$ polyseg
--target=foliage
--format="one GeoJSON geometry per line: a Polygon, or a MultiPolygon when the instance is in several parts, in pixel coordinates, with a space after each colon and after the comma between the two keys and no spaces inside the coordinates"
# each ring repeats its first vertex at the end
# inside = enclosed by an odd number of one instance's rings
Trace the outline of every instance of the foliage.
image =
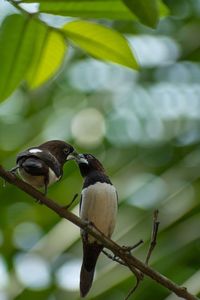
{"type": "MultiPolygon", "coordinates": [[[[0,75],[0,100],[6,99],[16,88],[23,80],[28,82],[29,87],[34,88],[38,88],[53,76],[54,76],[63,63],[64,55],[68,47],[68,42],[71,41],[91,55],[100,59],[120,64],[135,69],[139,67],[131,51],[126,39],[112,29],[107,28],[102,24],[91,23],[84,21],[69,22],[64,25],[64,30],[49,25],[41,20],[38,16],[33,13],[29,13],[13,0],[9,2],[18,8],[23,14],[7,16],[4,21],[0,29],[0,52],[2,71],[0,75]]],[[[143,2],[135,1],[134,5],[127,1],[108,1],[107,5],[105,1],[82,1],[50,2],[40,1],[39,11],[62,15],[94,18],[98,17],[103,18],[122,19],[134,19],[133,13],[141,19],[141,21],[150,26],[155,27],[158,21],[158,5],[154,0],[149,2],[149,7],[146,7],[143,2]]],[[[21,1],[24,2],[36,2],[34,1],[21,1]]]]}
{"type": "MultiPolygon", "coordinates": [[[[157,245],[151,261],[151,266],[176,282],[187,286],[196,295],[200,294],[199,284],[200,210],[199,168],[200,90],[199,86],[200,68],[199,42],[200,16],[198,1],[148,1],[152,13],[149,20],[149,10],[139,8],[145,1],[128,1],[112,0],[52,1],[38,1],[40,11],[53,14],[32,14],[32,4],[16,4],[22,8],[14,9],[12,3],[0,2],[1,19],[0,36],[0,100],[0,163],[8,169],[14,166],[16,154],[28,146],[37,145],[48,139],[58,138],[70,142],[80,151],[92,153],[102,161],[119,194],[119,211],[117,225],[113,239],[122,244],[131,245],[142,238],[145,242],[134,254],[144,260],[150,234],[152,213],[155,208],[159,208],[161,225],[157,245]],[[97,36],[90,34],[98,28],[102,34],[97,36]],[[155,29],[146,26],[159,24],[155,29]],[[101,60],[116,63],[108,64],[101,60]],[[102,60],[92,59],[89,55],[102,60]],[[138,63],[141,68],[136,72],[138,63]]],[[[7,184],[5,188],[0,187],[1,208],[0,213],[0,244],[1,248],[0,263],[0,299],[79,299],[78,286],[80,265],[82,256],[79,230],[67,221],[62,220],[42,206],[35,204],[22,192],[7,184]]],[[[123,299],[134,282],[130,272],[101,255],[97,268],[96,278],[88,299],[123,299]]],[[[65,167],[63,180],[50,188],[48,195],[63,205],[68,204],[76,192],[80,192],[82,180],[73,162],[69,162],[65,167]]],[[[147,278],[134,295],[133,299],[176,299],[165,290],[147,278]]],[[[78,214],[78,201],[74,204],[73,211],[78,214]]]]}

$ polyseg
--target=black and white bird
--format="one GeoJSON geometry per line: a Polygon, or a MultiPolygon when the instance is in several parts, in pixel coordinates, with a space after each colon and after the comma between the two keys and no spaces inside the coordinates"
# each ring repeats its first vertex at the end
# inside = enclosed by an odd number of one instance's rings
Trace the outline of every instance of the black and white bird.
{"type": "Polygon", "coordinates": [[[34,187],[39,188],[44,188],[46,194],[48,186],[52,185],[53,183],[57,181],[62,177],[63,173],[63,166],[67,159],[68,155],[74,152],[74,156],[76,152],[73,147],[63,141],[57,140],[52,140],[35,147],[32,147],[22,152],[17,155],[16,163],[17,165],[10,171],[15,173],[17,170],[21,178],[34,187]]]}
{"type": "MultiPolygon", "coordinates": [[[[84,179],[83,187],[81,195],[80,214],[81,219],[91,222],[107,237],[111,237],[115,226],[117,213],[118,201],[117,193],[115,187],[113,186],[102,165],[92,154],[80,154],[73,157],[79,165],[80,172],[84,179]]],[[[94,273],[97,260],[104,246],[98,242],[95,238],[83,231],[81,232],[83,247],[83,261],[80,276],[80,293],[81,297],[86,296],[90,289],[93,281],[94,273]]]]}

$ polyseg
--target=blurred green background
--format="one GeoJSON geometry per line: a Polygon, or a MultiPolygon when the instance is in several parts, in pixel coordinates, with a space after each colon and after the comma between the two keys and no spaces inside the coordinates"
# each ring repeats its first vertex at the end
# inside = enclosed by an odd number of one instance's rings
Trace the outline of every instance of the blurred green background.
{"type": "MultiPolygon", "coordinates": [[[[137,72],[115,65],[103,63],[88,57],[82,52],[71,48],[70,53],[57,77],[38,90],[30,92],[25,85],[0,105],[0,162],[7,170],[15,165],[16,154],[30,146],[34,146],[51,139],[61,139],[73,144],[78,151],[94,154],[103,164],[117,189],[119,196],[119,209],[117,225],[113,239],[122,245],[131,245],[142,239],[146,242],[133,253],[144,261],[151,231],[153,209],[159,209],[160,227],[157,246],[151,260],[151,266],[177,283],[188,287],[192,293],[200,296],[200,100],[200,0],[166,0],[171,15],[161,20],[157,29],[153,30],[135,22],[103,21],[107,24],[125,34],[141,65],[141,70],[137,72]]],[[[0,191],[1,206],[0,211],[0,300],[24,300],[28,299],[47,300],[79,299],[79,273],[81,264],[82,250],[79,234],[79,229],[43,206],[37,204],[27,195],[8,184],[4,188],[1,180],[0,191]]],[[[97,264],[95,281],[87,299],[108,300],[123,300],[135,281],[128,269],[109,260],[102,254],[97,264]]],[[[76,192],[80,194],[82,180],[74,163],[70,162],[65,165],[63,180],[49,189],[48,196],[62,205],[68,204],[76,192]]],[[[170,292],[149,279],[145,279],[132,298],[137,299],[174,300],[178,298],[169,294],[170,292]]],[[[9,4],[0,0],[0,21],[14,10],[9,4]]],[[[44,14],[44,18],[53,24],[62,22],[66,18],[52,17],[44,14]]],[[[71,210],[78,215],[78,199],[71,210]]]]}

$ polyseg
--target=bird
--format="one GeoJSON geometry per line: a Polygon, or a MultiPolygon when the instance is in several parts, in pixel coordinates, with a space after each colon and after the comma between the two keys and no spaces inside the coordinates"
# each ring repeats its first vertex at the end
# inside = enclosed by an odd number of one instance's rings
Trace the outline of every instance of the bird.
{"type": "MultiPolygon", "coordinates": [[[[74,156],[74,159],[78,164],[81,174],[84,179],[83,186],[81,194],[80,209],[79,215],[82,220],[90,222],[107,237],[111,237],[116,223],[118,204],[118,197],[116,189],[112,184],[109,178],[106,174],[104,168],[98,159],[91,154],[79,154],[74,156]]],[[[104,246],[93,237],[83,230],[81,230],[81,234],[83,249],[83,260],[80,275],[80,296],[85,297],[88,293],[92,285],[97,260],[104,246]]],[[[72,159],[73,155],[71,153],[69,159],[72,159]]]]}
{"type": "Polygon", "coordinates": [[[16,166],[10,171],[15,174],[18,173],[23,180],[31,185],[36,188],[44,188],[44,194],[46,195],[48,187],[57,181],[62,178],[63,172],[63,166],[67,159],[68,155],[74,152],[74,157],[76,152],[74,148],[69,144],[63,141],[57,140],[50,140],[38,146],[29,148],[26,150],[18,154],[16,160],[16,166]]]}

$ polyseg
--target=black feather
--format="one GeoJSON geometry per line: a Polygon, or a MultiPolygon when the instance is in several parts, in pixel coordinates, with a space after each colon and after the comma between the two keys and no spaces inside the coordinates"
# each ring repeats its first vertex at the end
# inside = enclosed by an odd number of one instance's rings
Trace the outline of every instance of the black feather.
{"type": "Polygon", "coordinates": [[[92,243],[88,243],[88,241],[85,241],[83,237],[83,261],[80,274],[80,293],[81,297],[85,297],[89,291],[91,287],[93,280],[96,263],[99,256],[103,248],[104,247],[96,242],[92,243]]]}
{"type": "Polygon", "coordinates": [[[84,181],[83,188],[85,188],[98,182],[111,184],[112,186],[112,184],[108,176],[103,173],[96,170],[94,170],[94,171],[90,173],[90,176],[86,176],[84,181]]]}
{"type": "Polygon", "coordinates": [[[28,158],[24,160],[21,165],[26,172],[34,176],[44,175],[47,171],[48,174],[48,169],[45,164],[44,162],[37,158],[28,158]]]}

